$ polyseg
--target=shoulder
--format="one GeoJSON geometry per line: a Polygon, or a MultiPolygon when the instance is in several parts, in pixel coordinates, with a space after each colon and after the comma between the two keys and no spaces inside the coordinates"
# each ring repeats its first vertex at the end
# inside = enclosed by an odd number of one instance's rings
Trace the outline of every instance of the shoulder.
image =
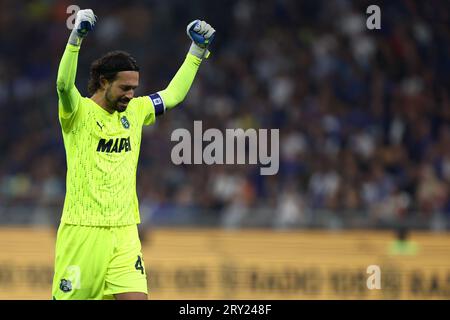
{"type": "Polygon", "coordinates": [[[132,99],[129,104],[128,108],[131,113],[136,116],[140,123],[146,125],[152,124],[155,120],[155,108],[154,103],[150,96],[140,96],[132,99]]]}
{"type": "Polygon", "coordinates": [[[86,97],[81,97],[81,99],[79,101],[79,107],[82,111],[86,111],[90,109],[90,108],[93,103],[93,102],[90,98],[86,97]]]}
{"type": "Polygon", "coordinates": [[[151,105],[151,101],[149,97],[150,96],[140,96],[134,98],[129,102],[129,106],[130,108],[143,107],[151,105]]]}
{"type": "Polygon", "coordinates": [[[136,97],[131,100],[128,106],[128,109],[132,112],[142,116],[146,116],[151,113],[154,113],[154,106],[149,96],[138,96],[140,97],[136,97]]]}
{"type": "MultiPolygon", "coordinates": [[[[68,131],[75,128],[80,126],[80,122],[81,124],[87,116],[86,115],[90,109],[89,103],[90,99],[85,97],[80,96],[74,109],[72,113],[68,114],[64,113],[64,108],[59,107],[59,119],[64,131],[68,131]]],[[[59,102],[60,107],[62,102],[59,102]]]]}

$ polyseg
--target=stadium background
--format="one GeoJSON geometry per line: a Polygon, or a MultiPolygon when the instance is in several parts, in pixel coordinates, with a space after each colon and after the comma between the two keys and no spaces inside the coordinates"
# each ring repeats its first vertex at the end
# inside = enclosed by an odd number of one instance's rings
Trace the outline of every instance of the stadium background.
{"type": "Polygon", "coordinates": [[[0,222],[0,299],[50,299],[55,235],[65,192],[65,155],[57,116],[56,71],[68,36],[66,8],[72,4],[91,9],[100,17],[96,29],[83,43],[78,65],[77,88],[86,96],[90,62],[109,50],[120,49],[133,53],[141,67],[139,96],[165,88],[189,48],[184,26],[197,17],[207,20],[218,31],[210,59],[204,63],[185,102],[144,131],[138,173],[138,190],[142,217],[141,234],[152,299],[244,299],[450,299],[450,109],[449,90],[450,58],[449,1],[293,1],[129,1],[23,1],[3,0],[0,5],[0,222]],[[274,176],[260,176],[258,165],[210,166],[202,165],[174,166],[170,159],[170,133],[177,128],[192,130],[194,120],[202,120],[205,128],[280,128],[280,172],[274,176]],[[366,29],[366,8],[373,3],[381,7],[381,30],[366,29]],[[366,286],[368,265],[378,265],[381,269],[382,289],[370,291],[366,286]]]}

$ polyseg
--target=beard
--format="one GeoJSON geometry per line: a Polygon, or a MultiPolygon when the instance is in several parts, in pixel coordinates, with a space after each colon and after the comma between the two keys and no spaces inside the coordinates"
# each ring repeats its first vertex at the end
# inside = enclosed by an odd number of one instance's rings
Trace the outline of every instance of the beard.
{"type": "Polygon", "coordinates": [[[108,105],[108,107],[119,112],[124,112],[126,109],[130,100],[131,99],[129,99],[125,97],[114,97],[111,92],[110,88],[108,88],[105,95],[105,99],[108,105]]]}

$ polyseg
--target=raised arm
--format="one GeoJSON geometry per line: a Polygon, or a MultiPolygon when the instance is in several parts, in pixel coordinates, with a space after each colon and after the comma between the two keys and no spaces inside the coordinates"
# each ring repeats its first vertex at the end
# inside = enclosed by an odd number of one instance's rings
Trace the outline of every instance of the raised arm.
{"type": "Polygon", "coordinates": [[[90,30],[92,30],[96,20],[94,13],[89,9],[78,11],[75,22],[75,26],[71,33],[58,69],[57,82],[57,88],[59,103],[60,116],[65,119],[70,117],[75,113],[81,95],[75,86],[75,80],[77,67],[78,55],[82,40],[90,30]]]}
{"type": "Polygon", "coordinates": [[[208,46],[210,45],[214,38],[215,34],[215,30],[208,24],[204,21],[196,20],[187,25],[187,33],[192,41],[189,51],[184,62],[175,75],[169,84],[167,88],[159,92],[159,94],[164,102],[164,106],[166,109],[170,109],[183,101],[189,90],[192,84],[201,62],[203,58],[208,58],[209,54],[208,46]]]}

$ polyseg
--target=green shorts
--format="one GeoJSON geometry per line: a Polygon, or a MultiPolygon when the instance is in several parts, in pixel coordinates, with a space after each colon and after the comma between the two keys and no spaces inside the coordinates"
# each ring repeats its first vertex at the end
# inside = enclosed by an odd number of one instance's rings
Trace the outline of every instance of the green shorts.
{"type": "Polygon", "coordinates": [[[68,299],[84,300],[89,299],[113,299],[114,294],[129,292],[142,292],[147,294],[147,279],[141,251],[141,245],[136,225],[116,227],[102,227],[71,225],[62,223],[58,229],[55,254],[55,271],[53,280],[52,293],[53,299],[59,300],[68,299]]]}

